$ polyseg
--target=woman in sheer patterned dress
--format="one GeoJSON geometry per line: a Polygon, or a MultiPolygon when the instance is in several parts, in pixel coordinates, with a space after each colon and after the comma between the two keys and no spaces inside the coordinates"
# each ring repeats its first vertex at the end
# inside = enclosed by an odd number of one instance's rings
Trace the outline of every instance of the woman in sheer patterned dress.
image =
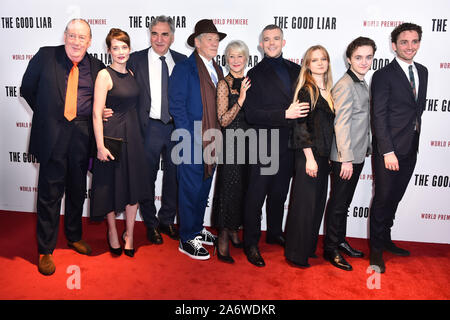
{"type": "Polygon", "coordinates": [[[219,231],[219,235],[215,245],[218,253],[218,260],[229,263],[235,263],[229,252],[229,243],[230,239],[234,247],[243,248],[238,236],[238,230],[242,223],[245,194],[247,187],[247,173],[248,143],[241,139],[248,128],[242,107],[246,98],[246,92],[251,85],[249,78],[243,76],[249,55],[248,47],[244,42],[237,40],[229,43],[225,50],[226,62],[230,72],[224,79],[218,82],[217,89],[217,113],[219,122],[222,128],[223,138],[223,145],[222,154],[223,164],[219,164],[217,168],[212,214],[213,224],[219,231]],[[235,134],[239,138],[234,138],[235,134]],[[232,138],[229,133],[233,134],[232,138]]]}

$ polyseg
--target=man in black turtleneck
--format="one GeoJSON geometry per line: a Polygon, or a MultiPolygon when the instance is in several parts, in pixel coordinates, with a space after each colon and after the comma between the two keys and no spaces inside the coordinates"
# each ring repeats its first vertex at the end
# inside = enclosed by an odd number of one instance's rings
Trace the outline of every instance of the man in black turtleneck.
{"type": "MultiPolygon", "coordinates": [[[[293,173],[294,158],[292,150],[288,150],[289,125],[288,120],[306,116],[310,106],[306,103],[293,102],[293,88],[300,71],[300,66],[287,60],[282,57],[282,49],[285,44],[282,31],[277,25],[268,25],[263,29],[260,45],[264,52],[264,59],[247,73],[252,85],[247,92],[247,98],[244,105],[245,114],[248,122],[257,131],[258,141],[258,163],[250,165],[249,180],[249,187],[247,192],[244,219],[244,238],[245,252],[249,261],[256,266],[263,267],[265,263],[259,252],[258,246],[261,226],[261,211],[265,200],[266,202],[267,232],[266,243],[284,245],[285,241],[282,231],[282,224],[284,213],[284,205],[289,188],[289,184],[293,173]],[[277,162],[277,169],[274,173],[264,169],[273,164],[267,164],[261,156],[265,154],[263,145],[265,144],[269,159],[277,162]]],[[[251,146],[255,151],[257,146],[251,146]]]]}

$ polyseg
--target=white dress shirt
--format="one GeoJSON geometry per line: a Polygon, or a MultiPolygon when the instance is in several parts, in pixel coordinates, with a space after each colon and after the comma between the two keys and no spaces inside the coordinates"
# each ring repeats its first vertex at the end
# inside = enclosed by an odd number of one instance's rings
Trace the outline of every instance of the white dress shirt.
{"type": "MultiPolygon", "coordinates": [[[[161,95],[162,85],[161,87],[162,78],[161,74],[162,68],[162,62],[159,56],[151,47],[148,52],[149,79],[151,96],[151,106],[150,110],[149,117],[155,119],[160,119],[161,115],[161,95]]],[[[169,73],[169,77],[170,76],[175,65],[175,63],[169,50],[165,55],[169,73]]]]}
{"type": "MultiPolygon", "coordinates": [[[[200,57],[204,63],[207,68],[208,71],[211,77],[211,73],[213,73],[218,81],[218,76],[213,64],[213,60],[208,61],[206,58],[199,54],[200,57]]],[[[214,83],[213,79],[212,82],[214,83]]],[[[216,86],[218,85],[216,84],[215,84],[216,86]]]]}

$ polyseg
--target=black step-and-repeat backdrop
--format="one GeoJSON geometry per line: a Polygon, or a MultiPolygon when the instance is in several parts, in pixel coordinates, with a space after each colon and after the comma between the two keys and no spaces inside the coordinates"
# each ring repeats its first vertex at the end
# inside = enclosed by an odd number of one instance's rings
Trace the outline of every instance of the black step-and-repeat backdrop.
{"type": "MultiPolygon", "coordinates": [[[[398,209],[393,234],[393,239],[427,242],[450,243],[450,45],[450,2],[446,0],[420,1],[371,0],[359,2],[353,0],[279,1],[253,1],[231,0],[220,2],[174,0],[168,1],[135,0],[126,2],[75,0],[71,1],[33,0],[3,0],[0,16],[0,33],[3,44],[0,54],[0,124],[0,210],[35,212],[38,165],[35,158],[27,153],[32,112],[19,93],[21,79],[29,61],[41,46],[63,44],[63,31],[70,18],[82,17],[92,25],[93,41],[89,52],[107,64],[111,62],[104,40],[110,28],[117,27],[126,30],[131,36],[132,51],[149,47],[149,25],[152,18],[162,14],[173,17],[176,24],[175,41],[171,48],[189,55],[193,50],[185,42],[199,19],[212,18],[219,31],[229,34],[221,43],[216,62],[225,67],[224,48],[229,41],[239,39],[245,41],[251,50],[248,68],[255,66],[263,57],[258,45],[261,29],[268,24],[276,24],[283,28],[286,41],[283,56],[299,64],[306,49],[316,43],[325,46],[330,53],[333,77],[336,82],[346,70],[345,51],[347,44],[360,35],[374,39],[378,47],[372,67],[365,79],[370,83],[373,72],[383,67],[394,57],[389,36],[392,29],[402,22],[415,22],[423,27],[423,36],[421,47],[415,60],[427,66],[429,73],[428,99],[424,114],[418,162],[405,196],[398,209]]],[[[348,236],[368,238],[368,219],[373,179],[370,162],[368,157],[348,215],[348,236]]],[[[158,177],[155,204],[160,207],[161,171],[158,177]]],[[[210,225],[210,209],[208,206],[204,225],[210,225]]],[[[89,198],[88,191],[84,214],[88,216],[89,198]]],[[[264,214],[261,228],[266,226],[264,214]]],[[[87,177],[89,186],[91,178],[87,177]]]]}

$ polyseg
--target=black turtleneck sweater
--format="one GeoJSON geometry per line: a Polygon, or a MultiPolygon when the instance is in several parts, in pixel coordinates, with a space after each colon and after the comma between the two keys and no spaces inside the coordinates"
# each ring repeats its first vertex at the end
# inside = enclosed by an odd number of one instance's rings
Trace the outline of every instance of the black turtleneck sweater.
{"type": "Polygon", "coordinates": [[[290,92],[291,86],[291,81],[289,75],[288,70],[284,62],[284,60],[282,54],[279,57],[275,58],[269,57],[265,54],[265,59],[268,59],[267,60],[276,72],[278,76],[283,83],[285,87],[287,92],[290,92]]]}

